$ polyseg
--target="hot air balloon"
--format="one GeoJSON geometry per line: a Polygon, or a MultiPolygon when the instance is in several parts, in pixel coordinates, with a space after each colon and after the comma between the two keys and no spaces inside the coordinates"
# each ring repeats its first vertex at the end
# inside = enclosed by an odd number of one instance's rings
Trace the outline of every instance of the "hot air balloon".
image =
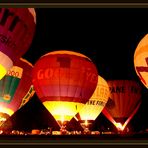
{"type": "Polygon", "coordinates": [[[19,60],[20,57],[28,50],[30,45],[32,41],[35,30],[36,18],[35,12],[33,8],[0,8],[0,60],[0,80],[5,75],[10,68],[12,68],[14,62],[17,58],[19,60]]]}
{"type": "Polygon", "coordinates": [[[84,105],[86,103],[93,93],[96,87],[98,79],[98,73],[96,68],[92,61],[89,58],[82,54],[76,52],[68,51],[53,51],[41,57],[36,63],[33,69],[33,82],[34,88],[39,98],[47,109],[53,116],[59,124],[61,128],[61,132],[65,130],[66,123],[70,121],[76,114],[84,105]]]}
{"type": "Polygon", "coordinates": [[[144,37],[139,43],[135,51],[134,56],[134,64],[136,72],[141,81],[147,89],[148,87],[148,35],[147,33],[144,37]]]}
{"type": "Polygon", "coordinates": [[[89,100],[85,105],[79,112],[75,117],[80,123],[83,128],[84,128],[84,132],[85,134],[90,133],[90,127],[95,120],[101,112],[105,106],[108,100],[109,94],[109,88],[107,82],[100,76],[98,76],[98,83],[96,88],[93,94],[89,100]]]}
{"type": "Polygon", "coordinates": [[[109,80],[111,81],[107,81],[109,86],[110,92],[109,100],[108,101],[104,109],[103,108],[103,113],[107,118],[109,120],[116,126],[118,131],[124,131],[125,128],[129,122],[135,114],[139,108],[141,103],[141,88],[139,84],[136,81],[132,80],[109,80]]]}
{"type": "Polygon", "coordinates": [[[34,92],[35,92],[32,85],[32,74],[31,76],[33,66],[32,65],[32,64],[25,60],[21,58],[17,63],[14,63],[14,65],[0,81],[0,121],[1,125],[16,111],[21,107],[27,103],[29,99],[33,96],[34,92]]]}

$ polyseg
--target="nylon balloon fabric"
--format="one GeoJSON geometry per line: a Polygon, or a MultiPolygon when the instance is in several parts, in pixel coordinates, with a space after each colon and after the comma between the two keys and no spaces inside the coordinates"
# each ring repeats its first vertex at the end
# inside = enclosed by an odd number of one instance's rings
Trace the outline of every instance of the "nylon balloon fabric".
{"type": "Polygon", "coordinates": [[[135,70],[139,78],[145,87],[148,88],[148,34],[146,34],[141,40],[136,48],[134,55],[134,62],[135,70]]]}
{"type": "Polygon", "coordinates": [[[128,123],[132,118],[135,114],[139,108],[141,103],[141,87],[136,81],[132,80],[109,80],[108,83],[110,91],[110,94],[109,99],[103,111],[104,114],[116,127],[116,123],[120,123],[123,125],[127,125],[128,123]]]}
{"type": "Polygon", "coordinates": [[[27,61],[23,59],[20,59],[7,73],[4,77],[4,78],[0,80],[0,113],[4,113],[10,116],[21,107],[27,103],[29,99],[33,96],[34,92],[32,84],[32,75],[30,75],[32,71],[33,65],[27,61]]]}
{"type": "Polygon", "coordinates": [[[34,67],[33,72],[33,84],[36,92],[43,104],[54,117],[57,120],[63,120],[70,121],[73,116],[80,110],[92,95],[96,87],[98,79],[98,72],[96,67],[90,59],[84,55],[75,52],[69,51],[55,51],[47,54],[41,57],[37,62],[34,67]]]}
{"type": "Polygon", "coordinates": [[[36,21],[36,17],[35,10],[32,8],[0,8],[0,60],[1,58],[0,65],[0,78],[2,78],[13,65],[14,62],[20,58],[28,50],[30,45],[31,45],[32,41],[35,31],[36,21]]]}

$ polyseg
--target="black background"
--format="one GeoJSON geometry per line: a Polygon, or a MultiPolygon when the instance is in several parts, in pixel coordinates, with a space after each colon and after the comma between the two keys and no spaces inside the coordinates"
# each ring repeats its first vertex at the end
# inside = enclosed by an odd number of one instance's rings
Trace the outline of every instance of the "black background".
{"type": "MultiPolygon", "coordinates": [[[[142,87],[142,103],[140,109],[131,121],[130,125],[135,131],[145,130],[148,126],[147,111],[148,113],[148,99],[147,90],[140,81],[135,71],[133,62],[134,52],[138,43],[144,36],[148,31],[148,8],[80,8],[36,8],[37,21],[36,28],[36,32],[32,43],[30,48],[23,57],[33,64],[43,55],[48,52],[56,50],[60,50],[64,49],[76,51],[82,53],[91,58],[96,65],[98,69],[100,75],[107,80],[114,79],[133,79],[137,81],[142,87]]],[[[12,116],[11,120],[14,128],[41,128],[46,127],[55,123],[54,119],[52,119],[52,124],[50,118],[51,116],[48,112],[42,105],[39,101],[37,96],[35,94],[34,97],[21,109],[12,116]]],[[[94,128],[98,125],[106,123],[111,124],[101,115],[97,118],[94,128]],[[102,121],[102,123],[98,122],[102,121]]]]}

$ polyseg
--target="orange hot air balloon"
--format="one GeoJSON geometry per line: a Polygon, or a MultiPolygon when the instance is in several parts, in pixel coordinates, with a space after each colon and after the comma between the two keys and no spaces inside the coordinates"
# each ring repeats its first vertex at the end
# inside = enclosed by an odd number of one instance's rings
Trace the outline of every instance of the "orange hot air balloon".
{"type": "Polygon", "coordinates": [[[27,61],[23,59],[21,59],[15,63],[14,64],[14,65],[0,81],[0,122],[1,124],[16,111],[26,103],[27,103],[29,99],[33,96],[34,92],[35,92],[32,85],[32,74],[31,76],[33,66],[32,65],[32,64],[27,61]]]}
{"type": "Polygon", "coordinates": [[[86,103],[93,93],[96,87],[98,79],[98,73],[96,68],[92,61],[89,58],[82,54],[70,51],[55,51],[47,54],[41,57],[37,62],[34,67],[33,72],[33,84],[36,92],[43,104],[53,116],[59,124],[63,127],[63,123],[64,124],[72,119],[76,114],[84,105],[86,103]]]}
{"type": "Polygon", "coordinates": [[[141,103],[141,88],[139,84],[135,81],[131,80],[109,80],[111,81],[107,81],[109,86],[110,92],[109,100],[108,101],[103,111],[103,114],[116,126],[119,131],[123,131],[126,126],[135,114],[139,108],[141,103]]]}
{"type": "Polygon", "coordinates": [[[98,76],[98,83],[96,88],[93,94],[89,100],[85,105],[79,112],[76,116],[77,121],[79,121],[81,125],[84,129],[84,131],[85,133],[90,132],[89,129],[91,125],[95,120],[97,117],[101,112],[105,106],[108,100],[109,96],[109,87],[106,81],[100,76],[98,76]]]}
{"type": "Polygon", "coordinates": [[[148,87],[148,35],[147,33],[144,37],[139,43],[135,51],[134,56],[134,64],[136,72],[141,81],[145,86],[147,89],[148,87]]]}
{"type": "Polygon", "coordinates": [[[28,50],[33,38],[33,36],[35,32],[36,17],[35,10],[32,8],[0,8],[0,60],[0,79],[6,74],[8,70],[12,67],[14,62],[18,59],[28,50]]]}

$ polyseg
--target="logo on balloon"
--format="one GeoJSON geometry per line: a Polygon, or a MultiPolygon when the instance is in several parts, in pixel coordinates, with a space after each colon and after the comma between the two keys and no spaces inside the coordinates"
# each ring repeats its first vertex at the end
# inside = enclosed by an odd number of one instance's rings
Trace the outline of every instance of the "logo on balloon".
{"type": "MultiPolygon", "coordinates": [[[[137,73],[138,73],[140,78],[143,82],[146,86],[147,85],[146,81],[143,79],[145,78],[143,78],[141,73],[146,72],[148,72],[148,66],[140,66],[136,66],[137,73]]],[[[148,57],[146,57],[145,60],[147,65],[148,65],[148,57]]]]}
{"type": "Polygon", "coordinates": [[[22,77],[23,69],[17,66],[13,66],[7,73],[5,77],[0,81],[0,89],[4,91],[1,91],[0,94],[0,102],[3,102],[10,103],[15,93],[15,91],[19,84],[21,77],[22,77]],[[12,90],[10,90],[11,87],[15,88],[12,90]]]}
{"type": "MultiPolygon", "coordinates": [[[[72,73],[68,74],[67,71],[63,70],[59,70],[59,68],[47,68],[45,69],[39,69],[37,73],[37,79],[39,80],[50,79],[52,80],[54,78],[59,77],[59,75],[60,75],[64,77],[68,77],[68,75],[72,75],[72,73]]],[[[83,73],[86,75],[86,80],[92,83],[96,83],[96,81],[98,77],[98,76],[90,71],[88,71],[90,70],[86,68],[82,68],[83,73]]],[[[46,81],[45,82],[46,84],[46,81]]]]}

